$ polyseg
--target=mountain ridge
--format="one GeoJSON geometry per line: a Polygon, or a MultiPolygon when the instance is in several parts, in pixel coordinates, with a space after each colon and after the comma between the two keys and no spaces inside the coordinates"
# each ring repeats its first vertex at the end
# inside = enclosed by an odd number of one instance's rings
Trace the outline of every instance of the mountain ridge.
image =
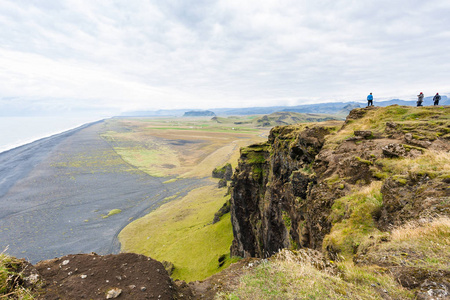
{"type": "MultiPolygon", "coordinates": [[[[330,102],[314,104],[308,104],[292,106],[251,107],[237,108],[213,108],[207,109],[219,116],[244,115],[248,115],[269,114],[281,111],[286,111],[302,113],[330,113],[334,114],[350,105],[351,109],[360,107],[364,107],[368,104],[365,102],[359,102],[351,101],[349,102],[330,102]]],[[[127,116],[141,117],[154,116],[182,116],[185,112],[193,110],[187,108],[185,109],[167,109],[151,111],[139,111],[125,112],[120,115],[124,117],[127,116]]],[[[383,107],[396,104],[401,105],[416,106],[416,100],[408,100],[394,99],[382,101],[377,101],[375,98],[374,102],[375,106],[379,106],[383,107]]],[[[450,101],[447,96],[443,95],[440,102],[440,105],[449,105],[450,101]]],[[[433,105],[432,97],[424,97],[424,105],[433,105]]]]}

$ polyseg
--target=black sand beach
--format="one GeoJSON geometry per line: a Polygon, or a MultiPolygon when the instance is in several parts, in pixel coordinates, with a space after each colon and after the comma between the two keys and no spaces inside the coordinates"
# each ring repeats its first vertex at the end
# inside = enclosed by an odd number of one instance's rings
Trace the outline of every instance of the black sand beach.
{"type": "Polygon", "coordinates": [[[7,253],[14,256],[28,259],[31,263],[68,254],[95,252],[99,254],[119,253],[120,247],[116,235],[130,222],[148,213],[159,206],[166,198],[177,194],[182,195],[194,188],[204,184],[199,180],[184,179],[169,183],[163,183],[167,178],[152,177],[125,162],[113,150],[110,144],[101,138],[100,134],[108,129],[104,122],[97,122],[8,151],[0,154],[0,252],[7,248],[7,253]],[[121,213],[106,217],[112,209],[120,209],[121,213]]]}

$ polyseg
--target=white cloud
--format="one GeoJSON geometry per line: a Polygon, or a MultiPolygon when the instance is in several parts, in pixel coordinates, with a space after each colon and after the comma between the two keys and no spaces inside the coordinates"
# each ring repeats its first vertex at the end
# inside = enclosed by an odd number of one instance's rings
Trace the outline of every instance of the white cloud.
{"type": "Polygon", "coordinates": [[[378,97],[391,98],[412,98],[420,90],[449,92],[448,74],[450,55],[447,50],[450,42],[449,4],[446,0],[416,1],[404,0],[394,1],[244,1],[230,0],[185,2],[181,1],[133,1],[123,2],[75,0],[55,1],[11,1],[0,3],[0,98],[19,98],[30,105],[37,105],[45,98],[55,99],[49,104],[60,102],[67,106],[108,106],[120,109],[150,109],[162,107],[207,107],[294,104],[317,101],[362,100],[370,90],[378,97]]]}

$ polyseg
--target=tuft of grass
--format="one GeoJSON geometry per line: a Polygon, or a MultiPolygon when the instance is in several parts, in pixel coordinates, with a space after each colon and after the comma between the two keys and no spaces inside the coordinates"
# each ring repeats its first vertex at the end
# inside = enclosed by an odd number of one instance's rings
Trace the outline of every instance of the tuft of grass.
{"type": "Polygon", "coordinates": [[[450,266],[448,262],[450,261],[450,218],[446,216],[441,216],[430,220],[423,219],[412,221],[392,230],[387,242],[378,243],[369,247],[366,255],[370,261],[376,262],[381,261],[395,265],[419,267],[429,270],[443,270],[450,271],[450,266]]]}
{"type": "Polygon", "coordinates": [[[355,156],[355,159],[362,163],[363,163],[370,166],[373,165],[373,162],[368,160],[362,159],[361,157],[357,156],[355,156]]]}
{"type": "Polygon", "coordinates": [[[281,257],[276,257],[269,260],[263,260],[260,264],[246,272],[240,279],[240,283],[235,290],[227,294],[219,294],[219,299],[385,299],[387,290],[393,299],[414,299],[414,295],[400,286],[393,278],[386,274],[380,274],[375,268],[359,268],[351,263],[339,264],[340,273],[335,274],[324,269],[320,270],[312,264],[313,258],[306,258],[301,262],[297,262],[281,257]]]}
{"type": "Polygon", "coordinates": [[[0,253],[0,299],[11,299],[30,300],[35,299],[36,293],[32,291],[31,287],[27,287],[27,288],[20,284],[21,281],[23,281],[23,275],[20,267],[23,263],[21,261],[15,258],[8,255],[4,253],[0,253]]]}
{"type": "Polygon", "coordinates": [[[391,159],[385,158],[377,160],[377,163],[383,165],[383,170],[393,174],[397,174],[406,175],[411,174],[428,175],[434,177],[438,176],[443,177],[450,175],[450,152],[427,150],[421,156],[414,158],[407,158],[391,159]]]}
{"type": "Polygon", "coordinates": [[[174,178],[167,180],[162,183],[165,184],[166,184],[175,182],[179,179],[175,178],[174,178]]]}
{"type": "Polygon", "coordinates": [[[213,186],[206,186],[189,192],[185,197],[169,202],[144,217],[133,222],[123,229],[119,236],[123,252],[133,252],[143,254],[158,260],[171,261],[175,267],[172,277],[176,279],[181,279],[187,281],[201,280],[227,267],[231,262],[228,253],[233,238],[231,222],[229,213],[224,215],[219,222],[212,224],[214,215],[230,197],[223,197],[223,191],[213,186]],[[226,255],[225,263],[219,266],[219,257],[226,255]]]}
{"type": "Polygon", "coordinates": [[[382,197],[381,190],[382,182],[376,180],[368,186],[348,196],[337,199],[333,205],[329,218],[332,224],[331,232],[325,236],[323,243],[323,248],[324,252],[329,251],[333,255],[339,254],[340,256],[349,257],[357,252],[359,246],[371,235],[378,234],[379,232],[374,221],[373,217],[382,206],[382,197]]]}
{"type": "Polygon", "coordinates": [[[120,209],[112,209],[108,214],[102,217],[103,218],[107,218],[114,215],[118,214],[122,212],[120,209]]]}

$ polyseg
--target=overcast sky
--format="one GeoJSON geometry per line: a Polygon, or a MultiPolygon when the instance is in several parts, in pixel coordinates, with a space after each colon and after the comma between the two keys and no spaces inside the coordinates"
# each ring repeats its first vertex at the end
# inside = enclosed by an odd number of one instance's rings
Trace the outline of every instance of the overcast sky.
{"type": "Polygon", "coordinates": [[[0,0],[0,109],[3,113],[20,109],[55,110],[101,109],[118,111],[166,108],[205,108],[292,105],[340,101],[365,101],[367,94],[372,91],[376,100],[397,98],[411,100],[421,91],[427,96],[450,93],[450,0],[345,0],[316,1],[252,0],[103,0],[0,0]]]}

